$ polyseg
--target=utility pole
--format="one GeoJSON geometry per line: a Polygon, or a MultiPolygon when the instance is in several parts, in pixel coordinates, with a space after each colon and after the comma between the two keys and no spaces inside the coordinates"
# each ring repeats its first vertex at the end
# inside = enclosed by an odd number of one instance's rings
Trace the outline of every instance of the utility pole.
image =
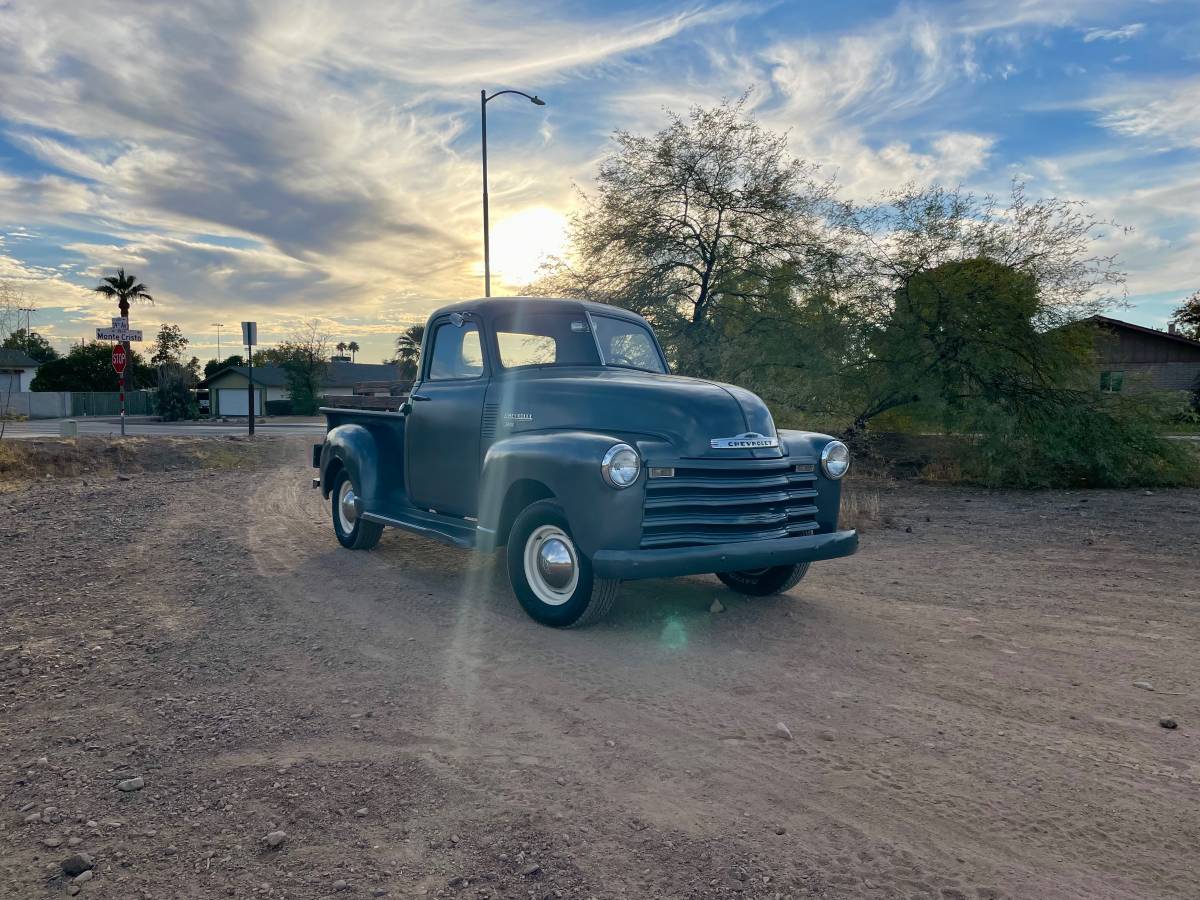
{"type": "Polygon", "coordinates": [[[224,326],[223,323],[209,323],[217,329],[217,357],[218,363],[222,361],[220,346],[221,334],[221,330],[224,326]]]}
{"type": "Polygon", "coordinates": [[[34,307],[18,307],[18,313],[24,312],[26,316],[25,337],[25,349],[28,354],[32,345],[31,317],[31,313],[38,310],[34,307]]]}

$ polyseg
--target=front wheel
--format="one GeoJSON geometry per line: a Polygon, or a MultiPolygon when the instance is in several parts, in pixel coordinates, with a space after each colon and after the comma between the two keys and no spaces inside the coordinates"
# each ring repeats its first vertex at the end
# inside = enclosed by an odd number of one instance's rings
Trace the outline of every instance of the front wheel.
{"type": "Polygon", "coordinates": [[[591,564],[574,543],[565,514],[554,501],[544,500],[532,504],[519,515],[513,525],[507,545],[507,559],[510,582],[519,601],[530,617],[542,624],[554,627],[577,627],[593,623],[607,614],[615,601],[619,580],[594,577],[591,564]]]}
{"type": "Polygon", "coordinates": [[[382,525],[362,519],[360,515],[360,504],[355,486],[347,472],[343,469],[336,476],[331,493],[332,516],[335,534],[340,544],[348,549],[369,550],[378,545],[383,529],[382,525]]]}
{"type": "Polygon", "coordinates": [[[755,570],[717,573],[717,577],[730,589],[743,594],[753,596],[766,596],[785,592],[796,585],[808,571],[809,563],[796,564],[771,567],[755,570]]]}

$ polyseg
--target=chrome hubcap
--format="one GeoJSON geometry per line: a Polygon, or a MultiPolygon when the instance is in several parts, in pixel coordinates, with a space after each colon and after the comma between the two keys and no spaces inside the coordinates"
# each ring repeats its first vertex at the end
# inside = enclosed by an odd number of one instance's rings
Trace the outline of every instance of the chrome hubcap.
{"type": "Polygon", "coordinates": [[[342,486],[339,494],[338,509],[342,527],[345,532],[353,531],[358,515],[357,498],[351,482],[345,481],[342,486]]]}
{"type": "Polygon", "coordinates": [[[549,538],[543,542],[538,550],[537,562],[538,568],[544,580],[552,587],[560,590],[570,583],[575,571],[575,565],[567,546],[559,538],[549,538]]]}
{"type": "Polygon", "coordinates": [[[533,593],[543,602],[553,607],[566,603],[575,592],[579,581],[579,559],[572,540],[564,530],[555,525],[543,525],[534,529],[527,540],[524,552],[524,567],[526,579],[533,593]]]}

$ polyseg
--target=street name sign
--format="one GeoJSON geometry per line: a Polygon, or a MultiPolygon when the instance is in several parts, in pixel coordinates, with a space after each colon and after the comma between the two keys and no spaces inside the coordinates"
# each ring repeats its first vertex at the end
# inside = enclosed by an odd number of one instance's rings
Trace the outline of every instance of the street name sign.
{"type": "Polygon", "coordinates": [[[97,339],[121,342],[143,342],[142,330],[110,328],[97,328],[97,339]]]}

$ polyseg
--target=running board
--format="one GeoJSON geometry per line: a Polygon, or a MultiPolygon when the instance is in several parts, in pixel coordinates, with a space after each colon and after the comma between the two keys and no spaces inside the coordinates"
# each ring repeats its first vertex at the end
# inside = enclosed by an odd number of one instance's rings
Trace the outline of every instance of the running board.
{"type": "Polygon", "coordinates": [[[475,549],[477,545],[477,533],[475,525],[460,519],[413,508],[405,510],[393,516],[387,516],[372,512],[361,512],[362,519],[384,525],[398,528],[454,546],[465,549],[475,549]]]}

